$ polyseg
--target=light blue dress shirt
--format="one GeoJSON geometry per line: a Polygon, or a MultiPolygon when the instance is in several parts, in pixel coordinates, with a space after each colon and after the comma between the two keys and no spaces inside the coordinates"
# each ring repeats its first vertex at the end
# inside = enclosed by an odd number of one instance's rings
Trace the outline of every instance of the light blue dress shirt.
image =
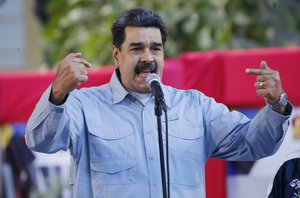
{"type": "MultiPolygon", "coordinates": [[[[112,197],[133,198],[148,197],[157,198],[162,197],[161,177],[159,157],[157,122],[154,112],[154,96],[150,97],[149,101],[144,105],[131,94],[125,90],[114,73],[109,83],[102,86],[72,91],[64,104],[57,106],[49,102],[51,86],[46,90],[36,107],[27,124],[26,139],[28,147],[38,152],[53,153],[60,150],[70,150],[72,156],[71,179],[73,187],[73,196],[81,198],[86,197],[112,197]]],[[[205,197],[205,164],[208,158],[214,157],[229,160],[255,160],[273,154],[279,147],[283,139],[289,123],[288,116],[281,115],[266,107],[260,111],[252,121],[242,114],[236,111],[230,112],[225,105],[217,103],[211,98],[196,90],[180,90],[163,85],[163,90],[168,108],[168,112],[170,167],[171,198],[196,198],[205,197]]],[[[164,117],[162,115],[163,125],[163,135],[165,140],[164,117]]]]}

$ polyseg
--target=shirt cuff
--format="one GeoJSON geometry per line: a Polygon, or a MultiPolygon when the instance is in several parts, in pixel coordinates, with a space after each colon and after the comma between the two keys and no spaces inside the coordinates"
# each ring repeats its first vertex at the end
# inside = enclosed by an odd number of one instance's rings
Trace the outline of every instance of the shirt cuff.
{"type": "Polygon", "coordinates": [[[289,102],[288,102],[285,109],[284,113],[282,114],[275,111],[270,107],[269,108],[273,111],[281,115],[286,116],[290,116],[292,112],[293,108],[292,104],[289,102]]]}

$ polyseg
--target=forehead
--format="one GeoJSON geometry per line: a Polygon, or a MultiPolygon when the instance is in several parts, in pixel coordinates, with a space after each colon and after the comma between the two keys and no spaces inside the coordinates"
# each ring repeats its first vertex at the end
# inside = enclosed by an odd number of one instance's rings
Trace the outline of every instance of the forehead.
{"type": "Polygon", "coordinates": [[[158,29],[160,28],[150,27],[141,27],[127,26],[125,29],[125,37],[124,44],[126,43],[128,44],[134,42],[150,43],[154,42],[158,43],[162,43],[162,39],[160,30],[158,29]]]}

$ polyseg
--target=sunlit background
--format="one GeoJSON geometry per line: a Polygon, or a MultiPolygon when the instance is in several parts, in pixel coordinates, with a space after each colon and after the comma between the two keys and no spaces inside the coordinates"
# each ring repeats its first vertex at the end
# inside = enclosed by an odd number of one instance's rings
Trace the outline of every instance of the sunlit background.
{"type": "Polygon", "coordinates": [[[234,0],[193,0],[189,1],[175,0],[155,0],[149,1],[133,0],[129,1],[125,0],[46,0],[0,0],[0,70],[30,69],[54,67],[58,60],[70,52],[81,51],[86,59],[97,65],[108,65],[112,64],[111,51],[111,35],[110,28],[115,17],[125,10],[137,6],[153,9],[163,17],[169,30],[169,38],[165,49],[166,57],[176,57],[181,53],[187,51],[202,51],[216,49],[232,49],[266,47],[283,46],[297,46],[300,41],[300,5],[299,0],[246,0],[242,1],[234,0]]]}

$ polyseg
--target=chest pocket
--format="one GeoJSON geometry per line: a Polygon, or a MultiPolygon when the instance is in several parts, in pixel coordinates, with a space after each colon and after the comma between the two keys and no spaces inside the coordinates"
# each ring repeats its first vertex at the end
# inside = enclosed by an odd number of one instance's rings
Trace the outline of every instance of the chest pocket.
{"type": "MultiPolygon", "coordinates": [[[[179,117],[178,115],[173,115],[168,118],[168,127],[170,155],[170,180],[173,185],[177,185],[189,187],[199,188],[203,182],[201,179],[204,174],[204,168],[205,160],[203,152],[205,151],[203,147],[204,143],[203,133],[204,135],[204,127],[200,124],[196,124],[179,117]]],[[[163,131],[163,138],[165,139],[166,135],[165,124],[165,119],[162,119],[163,131]]]]}
{"type": "MultiPolygon", "coordinates": [[[[171,115],[168,119],[168,132],[169,136],[185,140],[196,140],[202,137],[204,133],[204,129],[202,125],[197,123],[193,123],[184,119],[179,119],[179,117],[176,113],[175,115],[171,115]]],[[[162,120],[162,124],[164,135],[166,132],[166,125],[165,118],[163,118],[162,120]]],[[[165,134],[163,137],[165,138],[165,134]]]]}
{"type": "Polygon", "coordinates": [[[136,167],[135,138],[133,128],[131,125],[125,123],[119,124],[112,126],[104,126],[92,125],[91,122],[88,126],[88,131],[90,150],[90,163],[93,186],[99,190],[103,185],[131,184],[136,183],[136,167]]]}

